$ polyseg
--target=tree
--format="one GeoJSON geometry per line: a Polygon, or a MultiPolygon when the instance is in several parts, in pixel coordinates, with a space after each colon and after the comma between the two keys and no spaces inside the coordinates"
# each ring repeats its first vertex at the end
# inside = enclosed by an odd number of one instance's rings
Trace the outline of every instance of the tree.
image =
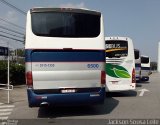
{"type": "Polygon", "coordinates": [[[17,49],[16,51],[15,49],[17,56],[22,57],[26,56],[25,55],[25,53],[24,49],[17,49]]]}
{"type": "Polygon", "coordinates": [[[151,66],[151,70],[157,70],[157,62],[152,62],[150,64],[151,66]]]}

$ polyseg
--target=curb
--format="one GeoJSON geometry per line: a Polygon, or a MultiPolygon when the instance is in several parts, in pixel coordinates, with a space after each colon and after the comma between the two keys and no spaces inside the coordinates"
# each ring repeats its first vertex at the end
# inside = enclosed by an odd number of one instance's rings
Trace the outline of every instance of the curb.
{"type": "Polygon", "coordinates": [[[23,88],[27,86],[25,85],[16,85],[12,87],[14,88],[12,89],[17,88],[23,88]]]}

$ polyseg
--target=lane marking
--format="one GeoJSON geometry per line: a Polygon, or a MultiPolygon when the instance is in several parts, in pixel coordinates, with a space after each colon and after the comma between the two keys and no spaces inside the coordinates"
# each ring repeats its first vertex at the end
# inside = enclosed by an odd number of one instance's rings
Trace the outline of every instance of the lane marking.
{"type": "Polygon", "coordinates": [[[0,112],[0,116],[6,116],[11,114],[11,112],[2,112],[1,114],[0,112]]]}
{"type": "Polygon", "coordinates": [[[149,91],[148,92],[150,91],[148,90],[144,88],[144,89],[137,90],[141,92],[140,93],[139,96],[143,96],[145,92],[149,91]]]}
{"type": "Polygon", "coordinates": [[[14,109],[0,109],[0,112],[5,112],[12,111],[14,109]]]}
{"type": "Polygon", "coordinates": [[[8,118],[8,116],[4,117],[0,117],[0,120],[7,120],[8,118]]]}
{"type": "Polygon", "coordinates": [[[2,105],[1,107],[0,105],[0,109],[3,108],[14,108],[16,106],[12,105],[2,105]]]}
{"type": "Polygon", "coordinates": [[[0,105],[4,104],[5,103],[1,103],[0,101],[0,105]]]}

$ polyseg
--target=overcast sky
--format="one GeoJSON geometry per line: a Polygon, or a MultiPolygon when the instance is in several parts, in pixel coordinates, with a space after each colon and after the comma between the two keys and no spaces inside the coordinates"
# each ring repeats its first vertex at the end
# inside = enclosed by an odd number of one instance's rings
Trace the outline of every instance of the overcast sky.
{"type": "MultiPolygon", "coordinates": [[[[103,13],[105,25],[105,35],[108,36],[125,36],[129,37],[133,40],[135,48],[140,49],[142,55],[147,55],[151,57],[151,61],[157,61],[158,43],[160,40],[160,0],[5,0],[12,4],[24,11],[27,12],[30,8],[37,7],[69,7],[86,8],[99,11],[103,13]]],[[[0,18],[6,19],[20,26],[25,27],[26,20],[26,16],[22,14],[1,2],[0,3],[0,18]]],[[[1,37],[0,38],[0,45],[4,45],[7,41],[10,43],[10,47],[23,47],[23,45],[19,42],[14,42],[13,40],[5,39],[1,37]]],[[[17,28],[5,23],[2,21],[0,21],[0,26],[5,26],[9,28],[11,28],[18,31],[22,33],[24,33],[23,29],[17,28]]],[[[1,28],[0,31],[2,30],[1,28]]]]}

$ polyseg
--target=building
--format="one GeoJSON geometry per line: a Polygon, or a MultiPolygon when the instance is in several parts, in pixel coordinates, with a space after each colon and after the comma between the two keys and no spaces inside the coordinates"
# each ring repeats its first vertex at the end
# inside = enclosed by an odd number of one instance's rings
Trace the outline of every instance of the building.
{"type": "Polygon", "coordinates": [[[160,71],[160,41],[158,44],[158,69],[157,69],[159,73],[160,71]]]}

